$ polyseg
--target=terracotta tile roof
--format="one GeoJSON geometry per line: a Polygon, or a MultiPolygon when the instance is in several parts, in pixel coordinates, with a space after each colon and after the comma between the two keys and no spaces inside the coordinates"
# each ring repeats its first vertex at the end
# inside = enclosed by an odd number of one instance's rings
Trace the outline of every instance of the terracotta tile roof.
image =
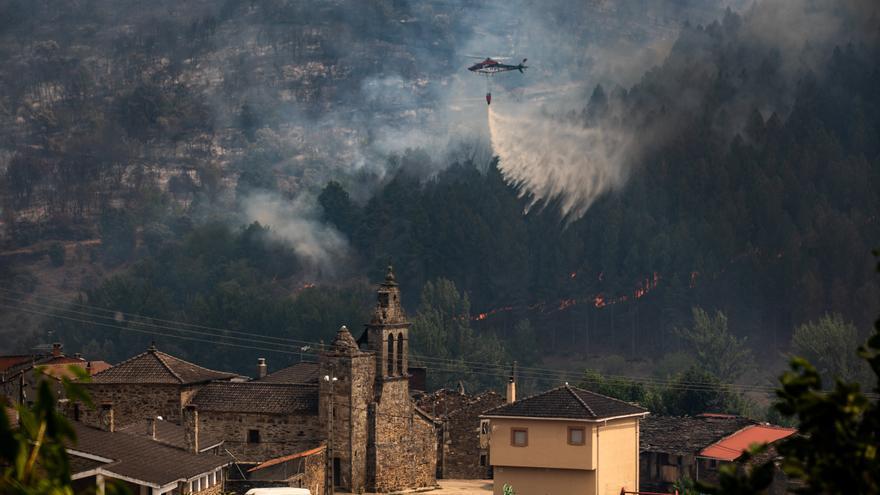
{"type": "Polygon", "coordinates": [[[316,448],[289,455],[284,456],[268,460],[252,468],[248,469],[248,472],[253,472],[292,460],[303,457],[306,457],[323,452],[327,447],[323,445],[316,448]]]}
{"type": "Polygon", "coordinates": [[[260,381],[251,382],[216,382],[207,385],[197,392],[191,402],[200,411],[252,413],[273,414],[318,414],[318,385],[302,384],[274,383],[264,383],[260,381]]]}
{"type": "MultiPolygon", "coordinates": [[[[187,450],[185,438],[185,427],[165,420],[155,420],[156,430],[156,437],[154,441],[183,450],[187,450]]],[[[148,429],[148,420],[141,420],[118,429],[119,432],[140,436],[152,440],[152,432],[148,429]]],[[[211,435],[200,431],[199,442],[201,453],[223,442],[223,438],[218,435],[211,435]]]]}
{"type": "Polygon", "coordinates": [[[113,474],[130,478],[154,485],[163,486],[176,481],[185,481],[196,476],[207,473],[231,463],[231,458],[204,453],[198,455],[167,446],[140,436],[117,432],[112,433],[85,426],[74,421],[73,425],[78,440],[68,449],[113,461],[99,466],[103,470],[113,474]]]}
{"type": "Polygon", "coordinates": [[[93,376],[92,383],[110,383],[133,384],[147,383],[152,384],[192,384],[215,380],[233,378],[234,374],[207,369],[159,351],[151,347],[148,351],[133,357],[93,376]]]}
{"type": "Polygon", "coordinates": [[[5,371],[16,366],[28,363],[37,357],[30,355],[10,355],[8,356],[0,356],[0,372],[5,371]]]}
{"type": "Polygon", "coordinates": [[[269,374],[259,380],[260,382],[269,383],[293,383],[295,384],[316,383],[318,379],[320,365],[316,362],[301,362],[269,374]]]}
{"type": "Polygon", "coordinates": [[[678,455],[692,455],[709,445],[732,433],[756,423],[750,419],[736,416],[730,416],[702,415],[694,417],[686,416],[656,416],[652,415],[643,419],[640,425],[640,452],[651,452],[678,455]]]}
{"type": "Polygon", "coordinates": [[[700,451],[699,456],[728,461],[733,461],[740,457],[744,451],[754,444],[773,443],[796,433],[797,429],[763,424],[753,424],[746,427],[716,442],[700,451]]]}
{"type": "Polygon", "coordinates": [[[567,384],[542,393],[488,410],[483,414],[488,417],[497,416],[510,416],[540,418],[557,418],[591,420],[595,420],[628,415],[643,415],[649,412],[645,409],[626,402],[589,391],[573,387],[567,384]]]}
{"type": "Polygon", "coordinates": [[[64,377],[69,378],[74,378],[74,374],[69,369],[70,366],[77,366],[84,369],[88,369],[92,376],[111,367],[111,365],[103,361],[89,361],[79,358],[57,358],[49,363],[37,364],[45,369],[42,371],[47,375],[57,379],[64,377]]]}

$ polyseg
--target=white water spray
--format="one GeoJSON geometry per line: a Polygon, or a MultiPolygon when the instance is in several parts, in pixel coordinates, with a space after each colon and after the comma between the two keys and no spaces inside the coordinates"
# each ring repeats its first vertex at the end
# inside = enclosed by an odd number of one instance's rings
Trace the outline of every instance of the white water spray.
{"type": "Polygon", "coordinates": [[[517,188],[521,197],[528,196],[531,200],[526,211],[536,203],[559,200],[562,217],[572,222],[583,216],[596,199],[602,194],[625,184],[629,171],[623,156],[628,140],[623,133],[598,127],[586,128],[572,122],[563,121],[533,112],[516,115],[501,114],[493,107],[489,107],[488,116],[491,142],[494,153],[499,157],[499,168],[505,180],[517,188]]]}

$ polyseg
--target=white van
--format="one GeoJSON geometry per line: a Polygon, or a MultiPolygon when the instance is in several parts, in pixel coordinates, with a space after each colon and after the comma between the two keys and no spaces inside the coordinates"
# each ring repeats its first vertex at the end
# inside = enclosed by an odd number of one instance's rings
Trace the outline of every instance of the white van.
{"type": "Polygon", "coordinates": [[[270,488],[254,488],[247,491],[245,495],[311,495],[310,490],[305,488],[279,487],[274,487],[270,488]]]}

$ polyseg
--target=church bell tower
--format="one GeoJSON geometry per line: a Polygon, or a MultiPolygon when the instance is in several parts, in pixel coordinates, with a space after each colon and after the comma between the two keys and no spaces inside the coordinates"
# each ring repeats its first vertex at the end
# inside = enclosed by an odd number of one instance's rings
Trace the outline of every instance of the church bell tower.
{"type": "Polygon", "coordinates": [[[376,357],[376,380],[378,384],[389,381],[408,380],[408,335],[410,326],[402,307],[400,297],[400,290],[391,266],[387,270],[384,283],[380,284],[377,290],[377,302],[370,321],[366,326],[365,333],[367,349],[374,352],[376,357]]]}

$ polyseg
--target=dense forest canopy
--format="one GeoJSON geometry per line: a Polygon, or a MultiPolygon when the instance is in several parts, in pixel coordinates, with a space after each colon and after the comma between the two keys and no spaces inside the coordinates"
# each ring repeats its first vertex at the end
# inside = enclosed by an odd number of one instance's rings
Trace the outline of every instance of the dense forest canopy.
{"type": "MultiPolygon", "coordinates": [[[[320,2],[192,2],[164,10],[133,3],[26,1],[0,0],[0,54],[10,62],[0,69],[0,159],[4,254],[0,252],[0,328],[11,334],[10,347],[25,348],[51,338],[94,357],[118,362],[157,340],[165,350],[206,365],[249,372],[256,357],[280,346],[222,352],[197,340],[172,339],[173,329],[142,326],[160,321],[226,330],[217,340],[242,343],[236,334],[286,339],[277,364],[308,358],[339,326],[363,324],[373,299],[369,286],[393,263],[414,328],[414,349],[442,384],[456,383],[473,362],[632,370],[665,378],[702,376],[710,366],[696,367],[684,329],[698,326],[697,314],[721,314],[725,334],[771,371],[796,335],[826,324],[848,342],[862,340],[880,307],[880,290],[869,251],[880,244],[880,19],[871,2],[762,2],[736,13],[713,4],[669,0],[640,11],[637,2],[622,2],[610,11],[590,2],[578,15],[562,16],[566,1],[499,17],[500,28],[522,35],[515,49],[539,60],[531,74],[499,85],[501,114],[516,105],[536,108],[550,132],[536,152],[556,147],[555,129],[596,129],[627,136],[621,182],[599,193],[583,208],[567,208],[575,181],[541,189],[532,178],[550,175],[555,164],[525,161],[527,175],[511,181],[510,155],[490,149],[484,132],[457,141],[448,135],[486,125],[480,82],[460,79],[461,53],[483,35],[491,45],[507,38],[473,23],[474,8],[490,15],[502,9],[498,2],[320,2]],[[121,317],[94,320],[99,308],[121,317]]],[[[759,382],[766,373],[752,364],[734,377],[709,376],[706,380],[759,382]]],[[[577,161],[577,146],[558,170],[575,176],[592,162],[577,161]]],[[[470,377],[480,386],[500,383],[500,374],[470,377]]]]}

